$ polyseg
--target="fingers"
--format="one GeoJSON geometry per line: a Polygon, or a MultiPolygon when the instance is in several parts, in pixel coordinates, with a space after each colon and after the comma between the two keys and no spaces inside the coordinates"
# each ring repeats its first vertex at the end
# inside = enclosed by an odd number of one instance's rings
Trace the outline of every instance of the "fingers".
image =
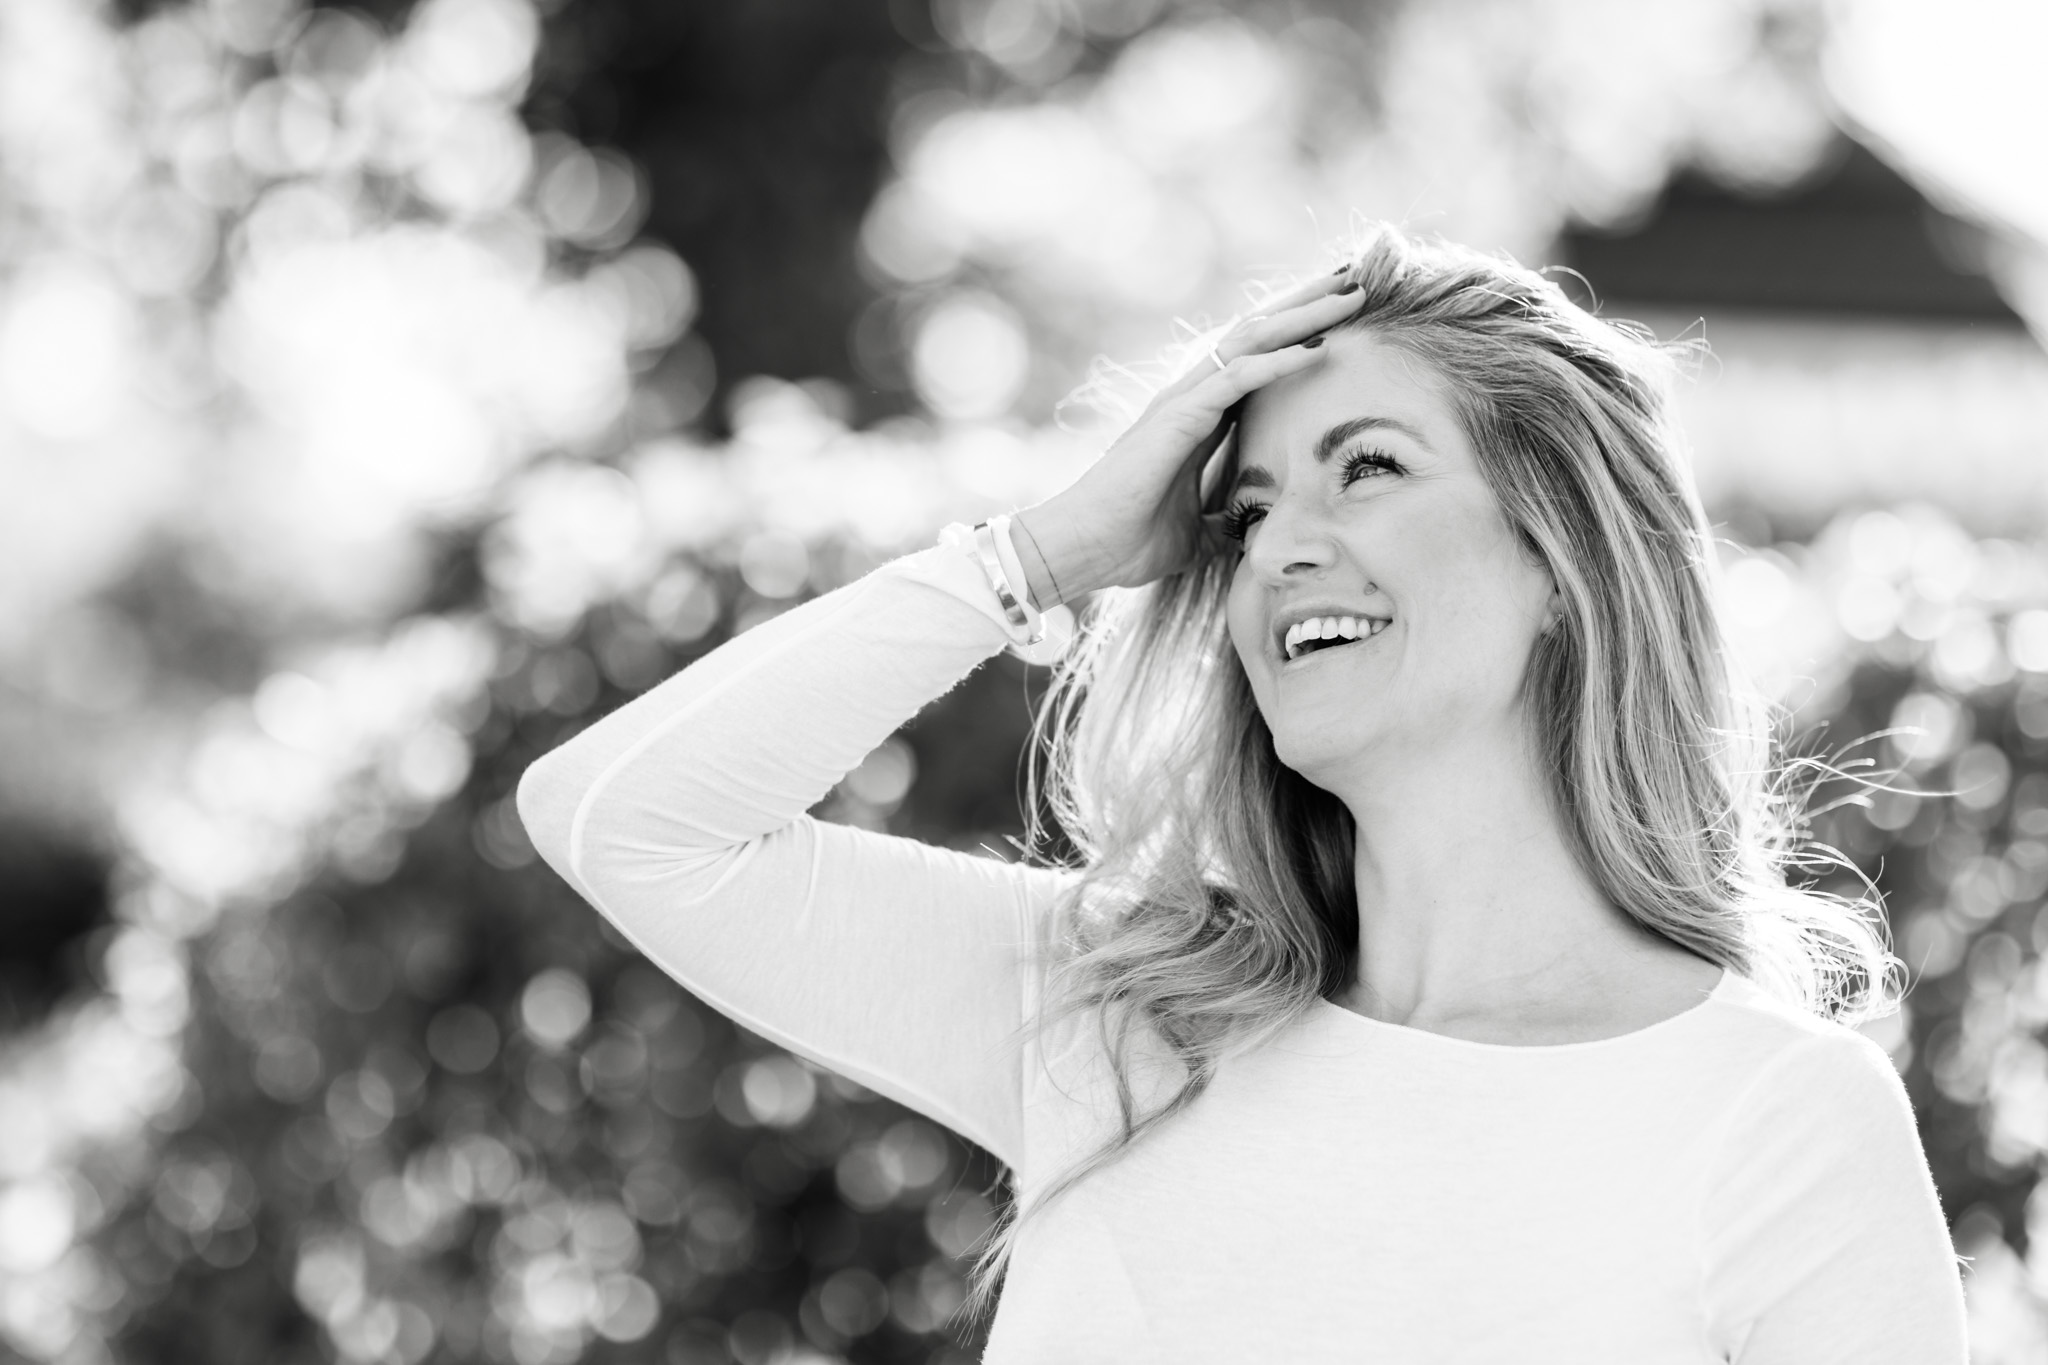
{"type": "Polygon", "coordinates": [[[1247,353],[1229,361],[1221,371],[1214,370],[1181,396],[1181,403],[1203,415],[1213,414],[1218,421],[1226,410],[1253,392],[1286,376],[1304,371],[1319,363],[1327,353],[1320,345],[1294,344],[1278,350],[1247,353]]]}
{"type": "MultiPolygon", "coordinates": [[[[1341,273],[1320,275],[1281,294],[1259,313],[1239,319],[1217,342],[1217,358],[1227,364],[1238,357],[1299,343],[1340,323],[1358,310],[1355,285],[1341,273]]],[[[1203,353],[1177,378],[1154,394],[1150,408],[1175,399],[1218,372],[1216,363],[1203,353]]]]}
{"type": "Polygon", "coordinates": [[[1355,287],[1345,287],[1343,292],[1330,291],[1319,293],[1302,303],[1246,320],[1224,337],[1217,350],[1227,362],[1241,355],[1272,350],[1297,343],[1345,321],[1358,310],[1355,287]]]}
{"type": "Polygon", "coordinates": [[[1323,273],[1276,292],[1270,297],[1255,305],[1255,311],[1262,315],[1270,315],[1308,303],[1334,293],[1348,283],[1349,270],[1347,266],[1334,272],[1323,273]]]}
{"type": "Polygon", "coordinates": [[[1281,378],[1307,370],[1321,361],[1326,351],[1314,344],[1290,346],[1281,350],[1239,357],[1148,415],[1134,430],[1155,424],[1177,433],[1180,440],[1187,442],[1187,454],[1180,462],[1181,469],[1196,471],[1197,478],[1234,427],[1239,406],[1247,395],[1281,378]]]}

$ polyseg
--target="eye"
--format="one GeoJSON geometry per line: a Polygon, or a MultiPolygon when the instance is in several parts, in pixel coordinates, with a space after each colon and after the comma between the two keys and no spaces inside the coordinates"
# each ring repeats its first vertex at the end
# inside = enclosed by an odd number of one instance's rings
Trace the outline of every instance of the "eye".
{"type": "MultiPolygon", "coordinates": [[[[1404,472],[1399,463],[1390,455],[1378,449],[1356,451],[1345,459],[1341,468],[1341,482],[1346,487],[1374,472],[1398,474],[1404,472]]],[[[1251,527],[1264,517],[1265,505],[1240,498],[1223,516],[1222,531],[1233,541],[1242,544],[1251,527]]]]}
{"type": "Polygon", "coordinates": [[[1386,473],[1402,473],[1401,465],[1390,455],[1378,449],[1368,449],[1355,452],[1346,458],[1342,471],[1342,483],[1347,487],[1358,479],[1367,476],[1367,470],[1377,470],[1386,473]]]}
{"type": "Polygon", "coordinates": [[[1264,508],[1262,504],[1240,499],[1225,514],[1222,521],[1222,531],[1233,541],[1242,544],[1255,518],[1263,516],[1264,508]]]}

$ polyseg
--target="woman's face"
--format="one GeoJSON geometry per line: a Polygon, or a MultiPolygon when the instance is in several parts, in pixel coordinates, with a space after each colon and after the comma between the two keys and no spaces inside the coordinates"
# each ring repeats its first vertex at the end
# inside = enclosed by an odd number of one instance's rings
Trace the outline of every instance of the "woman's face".
{"type": "Polygon", "coordinates": [[[1481,473],[1478,458],[1433,369],[1363,331],[1330,334],[1327,362],[1254,393],[1242,415],[1231,527],[1244,532],[1226,611],[1230,633],[1283,763],[1340,795],[1360,759],[1412,758],[1490,738],[1520,737],[1519,690],[1531,648],[1553,605],[1552,579],[1521,550],[1481,473]],[[1347,615],[1358,619],[1361,639],[1300,652],[1290,660],[1284,633],[1294,621],[1347,615]]]}

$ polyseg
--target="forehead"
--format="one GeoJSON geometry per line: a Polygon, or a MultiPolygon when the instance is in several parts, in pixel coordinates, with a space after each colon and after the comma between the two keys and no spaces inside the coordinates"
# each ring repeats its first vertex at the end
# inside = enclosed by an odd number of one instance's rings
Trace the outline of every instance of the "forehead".
{"type": "Polygon", "coordinates": [[[1338,427],[1351,426],[1398,443],[1415,457],[1438,457],[1449,463],[1472,461],[1462,422],[1439,374],[1411,353],[1364,332],[1341,332],[1328,336],[1329,358],[1322,364],[1258,390],[1247,399],[1240,421],[1235,464],[1259,466],[1284,479],[1289,461],[1313,461],[1326,435],[1338,427]]]}

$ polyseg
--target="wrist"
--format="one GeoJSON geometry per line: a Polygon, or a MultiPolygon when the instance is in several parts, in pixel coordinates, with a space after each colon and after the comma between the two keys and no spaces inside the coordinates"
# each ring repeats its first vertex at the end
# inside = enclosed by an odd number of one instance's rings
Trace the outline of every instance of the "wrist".
{"type": "Polygon", "coordinates": [[[1022,564],[1033,606],[1041,612],[1071,601],[1108,581],[1093,571],[1087,559],[1066,533],[1068,523],[1056,513],[1048,514],[1044,503],[1011,515],[1014,534],[1010,539],[1022,564]]]}

